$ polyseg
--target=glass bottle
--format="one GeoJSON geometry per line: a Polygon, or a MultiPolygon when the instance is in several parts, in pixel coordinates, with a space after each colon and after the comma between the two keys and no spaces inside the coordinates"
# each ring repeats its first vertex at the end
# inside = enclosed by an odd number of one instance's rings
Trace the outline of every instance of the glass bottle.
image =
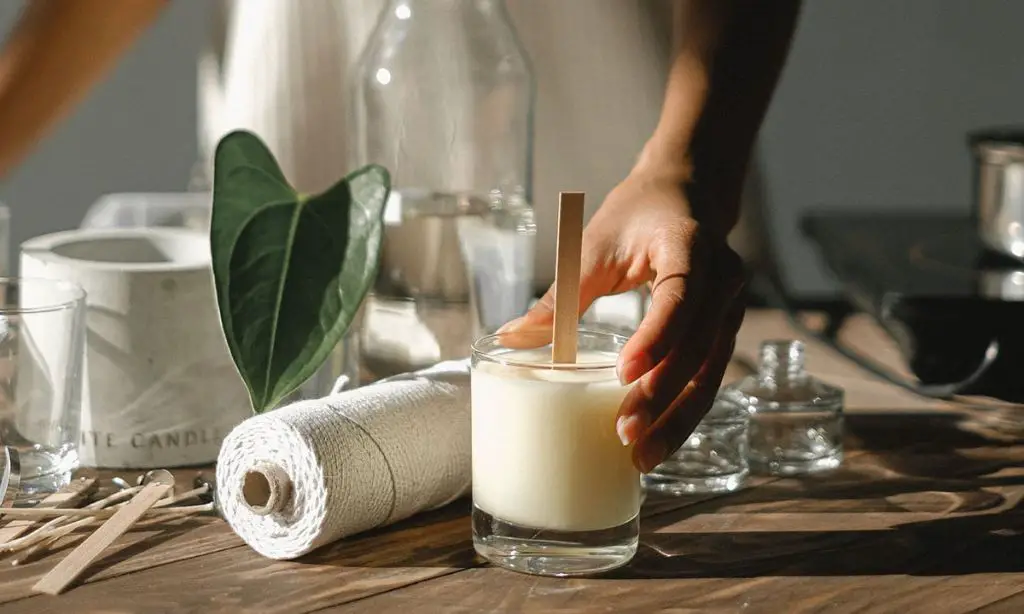
{"type": "Polygon", "coordinates": [[[744,407],[750,413],[749,442],[749,460],[752,471],[759,474],[780,475],[794,475],[829,470],[839,466],[843,458],[843,413],[844,393],[842,389],[821,381],[806,373],[803,344],[800,340],[765,341],[761,346],[758,372],[724,388],[723,395],[744,407]]]}
{"type": "Polygon", "coordinates": [[[729,399],[719,396],[705,416],[684,444],[670,457],[643,478],[646,489],[669,494],[685,494],[729,492],[741,489],[745,484],[749,475],[748,456],[748,435],[749,415],[744,407],[729,399]]]}
{"type": "Polygon", "coordinates": [[[352,86],[353,165],[380,164],[391,172],[392,193],[385,211],[385,232],[378,278],[367,303],[363,340],[363,359],[375,376],[419,368],[449,358],[465,356],[474,336],[482,332],[473,324],[513,316],[526,309],[531,294],[520,290],[532,285],[533,223],[531,204],[534,81],[527,54],[521,45],[503,0],[388,0],[357,65],[352,86]],[[501,297],[512,296],[516,305],[477,296],[471,305],[472,288],[501,297]],[[485,315],[473,312],[496,303],[508,313],[485,315]],[[504,287],[494,289],[495,270],[504,287]]]}

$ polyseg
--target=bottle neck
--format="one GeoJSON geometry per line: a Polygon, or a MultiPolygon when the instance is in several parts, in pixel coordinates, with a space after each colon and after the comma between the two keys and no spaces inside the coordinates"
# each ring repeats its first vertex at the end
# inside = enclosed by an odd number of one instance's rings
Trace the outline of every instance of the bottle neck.
{"type": "Polygon", "coordinates": [[[807,375],[804,363],[804,345],[802,341],[769,341],[762,343],[760,351],[759,376],[761,380],[768,380],[776,382],[799,381],[806,379],[807,375]]]}

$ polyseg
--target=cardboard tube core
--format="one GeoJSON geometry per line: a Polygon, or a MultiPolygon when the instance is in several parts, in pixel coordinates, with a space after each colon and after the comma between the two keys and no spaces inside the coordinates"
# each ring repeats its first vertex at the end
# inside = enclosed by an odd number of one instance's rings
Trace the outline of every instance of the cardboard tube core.
{"type": "Polygon", "coordinates": [[[252,512],[258,515],[268,515],[283,510],[291,494],[291,481],[286,472],[279,466],[267,464],[261,464],[246,472],[243,483],[242,496],[245,504],[252,512]]]}

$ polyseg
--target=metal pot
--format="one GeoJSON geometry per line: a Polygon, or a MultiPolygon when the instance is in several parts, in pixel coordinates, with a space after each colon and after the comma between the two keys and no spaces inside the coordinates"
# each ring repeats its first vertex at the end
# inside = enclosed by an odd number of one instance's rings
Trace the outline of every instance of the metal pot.
{"type": "Polygon", "coordinates": [[[985,245],[992,250],[1020,260],[1024,260],[1024,127],[978,131],[969,135],[969,143],[974,159],[973,185],[974,213],[978,231],[985,245]]]}

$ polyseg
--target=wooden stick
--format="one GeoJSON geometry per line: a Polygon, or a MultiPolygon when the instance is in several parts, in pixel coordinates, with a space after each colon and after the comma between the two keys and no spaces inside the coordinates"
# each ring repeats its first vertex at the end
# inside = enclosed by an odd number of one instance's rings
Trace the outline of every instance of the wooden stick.
{"type": "MultiPolygon", "coordinates": [[[[42,525],[30,534],[6,543],[0,546],[0,553],[7,552],[16,552],[21,550],[30,549],[24,555],[11,561],[11,565],[17,565],[25,561],[32,555],[41,553],[60,540],[62,536],[66,534],[58,530],[71,524],[75,525],[69,532],[93,522],[91,518],[84,524],[81,519],[72,523],[72,518],[67,516],[61,516],[52,519],[42,525]]],[[[84,509],[95,510],[118,504],[125,499],[129,499],[141,490],[143,486],[133,486],[115,492],[99,500],[86,505],[84,509]]]]}
{"type": "MultiPolygon", "coordinates": [[[[46,535],[51,535],[55,529],[71,521],[71,517],[63,515],[52,519],[41,525],[28,535],[0,544],[0,553],[15,551],[24,546],[26,542],[33,543],[46,539],[46,535]]],[[[141,485],[116,492],[98,501],[86,505],[83,509],[93,510],[103,508],[129,498],[141,490],[141,485]]]]}
{"type": "MultiPolygon", "coordinates": [[[[29,549],[21,558],[12,561],[13,566],[23,562],[28,556],[36,554],[46,549],[65,536],[75,532],[78,528],[86,527],[99,521],[99,518],[85,517],[53,528],[46,532],[38,532],[12,541],[5,545],[5,550],[11,553],[29,549]]],[[[174,507],[162,510],[162,514],[152,519],[161,522],[200,512],[209,512],[214,510],[213,503],[209,503],[194,506],[182,507],[174,507]]]]}
{"type": "MultiPolygon", "coordinates": [[[[117,509],[101,509],[143,489],[140,485],[115,493],[102,500],[86,506],[83,510],[94,514],[98,511],[102,515],[79,514],[86,517],[70,522],[74,516],[65,515],[52,519],[29,535],[8,542],[0,545],[0,552],[14,552],[31,547],[32,551],[11,563],[16,565],[23,561],[27,556],[41,552],[64,536],[80,527],[87,526],[102,517],[108,517],[116,513],[117,509]]],[[[146,511],[146,516],[156,516],[155,520],[160,521],[179,516],[214,511],[213,502],[191,506],[169,507],[181,501],[191,499],[209,492],[209,485],[204,485],[173,497],[166,497],[158,501],[153,507],[146,511]]]]}
{"type": "MultiPolygon", "coordinates": [[[[109,509],[102,509],[105,505],[96,505],[104,503],[113,503],[118,499],[125,498],[124,493],[140,491],[140,486],[113,494],[104,500],[80,509],[51,509],[29,508],[0,508],[0,514],[24,518],[55,517],[91,517],[102,518],[112,516],[115,512],[109,509]]],[[[177,503],[198,497],[209,492],[209,485],[204,485],[178,495],[162,498],[145,514],[167,513],[184,510],[205,509],[202,505],[192,506],[184,506],[171,509],[164,509],[177,503]]]]}
{"type": "MultiPolygon", "coordinates": [[[[17,518],[52,518],[56,517],[65,518],[109,518],[115,515],[122,508],[118,506],[110,509],[88,509],[84,508],[78,509],[13,509],[3,512],[17,518]]],[[[185,513],[206,509],[207,503],[202,505],[169,507],[169,505],[155,505],[144,511],[142,515],[163,515],[175,513],[185,513]]],[[[0,544],[1,550],[4,544],[0,544]]]]}
{"type": "MultiPolygon", "coordinates": [[[[91,478],[80,478],[71,482],[54,493],[44,498],[39,504],[39,508],[69,508],[75,506],[97,488],[96,480],[91,478]]],[[[22,519],[13,521],[0,528],[0,546],[26,533],[37,522],[34,520],[22,519]]]]}
{"type": "Polygon", "coordinates": [[[174,484],[158,481],[153,481],[146,485],[139,494],[100,527],[47,574],[33,586],[33,590],[52,595],[60,594],[119,537],[124,533],[150,508],[169,492],[174,484]]]}
{"type": "Polygon", "coordinates": [[[557,233],[554,308],[554,323],[552,357],[554,363],[575,363],[577,352],[577,330],[579,323],[579,303],[582,237],[584,208],[584,192],[560,192],[557,233]]]}
{"type": "Polygon", "coordinates": [[[84,518],[63,524],[46,532],[37,532],[10,542],[5,549],[10,552],[17,552],[28,547],[39,545],[45,542],[56,541],[82,527],[95,523],[98,519],[90,518],[84,518]]]}

